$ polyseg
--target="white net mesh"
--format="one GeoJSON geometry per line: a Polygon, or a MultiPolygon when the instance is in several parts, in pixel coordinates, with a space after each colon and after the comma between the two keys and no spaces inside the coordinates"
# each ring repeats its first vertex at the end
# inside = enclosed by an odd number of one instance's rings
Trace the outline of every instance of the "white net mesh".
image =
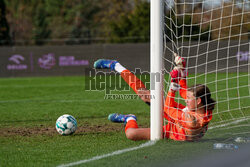
{"type": "MultiPolygon", "coordinates": [[[[165,0],[164,25],[164,56],[163,58],[165,71],[168,75],[174,66],[174,52],[185,58],[187,62],[187,67],[189,74],[187,81],[189,86],[195,84],[204,84],[208,86],[211,92],[213,98],[217,103],[213,112],[213,117],[212,122],[208,125],[211,129],[215,127],[223,127],[232,124],[239,124],[241,133],[250,133],[250,132],[241,127],[249,127],[250,111],[250,45],[249,41],[250,37],[250,1],[246,0],[165,0]]],[[[170,77],[165,77],[165,96],[169,87],[170,77]]],[[[180,96],[176,95],[176,102],[186,104],[180,96]]],[[[166,125],[168,121],[164,121],[166,125]]]]}

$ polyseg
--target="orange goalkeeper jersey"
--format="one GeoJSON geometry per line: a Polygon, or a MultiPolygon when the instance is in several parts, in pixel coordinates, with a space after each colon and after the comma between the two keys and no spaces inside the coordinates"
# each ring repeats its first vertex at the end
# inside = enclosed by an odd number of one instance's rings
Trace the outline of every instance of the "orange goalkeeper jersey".
{"type": "MultiPolygon", "coordinates": [[[[165,134],[166,137],[175,140],[186,140],[190,141],[195,140],[200,138],[204,135],[207,130],[208,126],[208,124],[212,118],[212,111],[208,111],[204,114],[200,114],[193,112],[187,111],[187,109],[184,105],[176,103],[175,100],[175,93],[169,91],[165,102],[164,111],[164,117],[168,120],[168,124],[167,125],[163,127],[165,134]]],[[[128,70],[124,70],[121,74],[122,77],[129,85],[135,92],[137,94],[138,94],[138,90],[142,88],[145,88],[145,86],[140,79],[139,79],[132,73],[128,70]]],[[[183,79],[179,81],[181,88],[179,92],[182,98],[186,99],[187,88],[186,81],[187,80],[183,79]]]]}
{"type": "MultiPolygon", "coordinates": [[[[175,101],[175,93],[171,91],[169,91],[167,97],[165,101],[164,110],[164,117],[168,120],[168,124],[167,125],[163,127],[163,129],[165,133],[165,137],[175,140],[187,141],[191,141],[196,140],[200,138],[204,135],[208,128],[208,123],[211,121],[212,117],[212,111],[207,111],[203,114],[199,114],[195,112],[188,111],[188,109],[183,105],[176,102],[175,101]]],[[[180,95],[185,99],[186,99],[187,86],[186,85],[186,80],[182,79],[179,83],[181,87],[180,91],[180,95]]]]}

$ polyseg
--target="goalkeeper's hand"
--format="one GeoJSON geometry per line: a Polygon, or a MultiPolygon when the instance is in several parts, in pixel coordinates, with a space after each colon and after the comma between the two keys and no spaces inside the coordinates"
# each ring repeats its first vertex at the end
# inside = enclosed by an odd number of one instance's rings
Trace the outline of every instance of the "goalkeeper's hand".
{"type": "Polygon", "coordinates": [[[182,79],[186,78],[188,74],[187,72],[188,71],[184,69],[180,69],[179,67],[174,67],[174,68],[170,73],[171,79],[172,77],[171,82],[175,82],[178,83],[180,79],[182,79]]]}
{"type": "Polygon", "coordinates": [[[186,60],[178,55],[179,54],[174,53],[175,58],[175,62],[176,66],[177,67],[181,69],[184,69],[186,66],[186,60]]]}
{"type": "Polygon", "coordinates": [[[175,92],[180,90],[180,85],[178,84],[181,77],[181,70],[177,68],[174,68],[170,73],[171,79],[171,83],[169,88],[170,90],[175,92]]]}
{"type": "Polygon", "coordinates": [[[186,78],[188,74],[187,70],[185,69],[186,65],[186,60],[178,55],[179,54],[174,53],[175,58],[175,62],[176,66],[174,68],[170,73],[171,77],[176,80],[177,84],[179,80],[183,78],[186,78]]]}
{"type": "Polygon", "coordinates": [[[179,81],[182,79],[186,78],[187,74],[187,71],[185,69],[181,69],[178,67],[174,67],[174,68],[170,73],[171,79],[170,90],[175,91],[179,91],[181,87],[180,88],[179,81]]]}
{"type": "Polygon", "coordinates": [[[137,93],[140,98],[147,104],[150,105],[151,96],[150,95],[150,90],[148,90],[145,88],[141,88],[137,90],[137,93]]]}
{"type": "Polygon", "coordinates": [[[179,84],[175,82],[171,82],[169,89],[170,90],[174,92],[179,91],[181,88],[179,84]]]}

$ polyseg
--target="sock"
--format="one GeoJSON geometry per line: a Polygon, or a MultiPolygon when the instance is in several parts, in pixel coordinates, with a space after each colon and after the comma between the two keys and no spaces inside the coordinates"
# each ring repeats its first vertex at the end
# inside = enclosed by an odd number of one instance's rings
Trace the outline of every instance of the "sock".
{"type": "Polygon", "coordinates": [[[121,63],[116,63],[114,68],[115,70],[116,71],[120,73],[125,70],[127,69],[120,64],[121,63]]]}
{"type": "Polygon", "coordinates": [[[128,117],[127,122],[125,128],[125,132],[130,128],[138,128],[138,126],[136,120],[134,118],[129,120],[129,119],[128,117]]]}
{"type": "Polygon", "coordinates": [[[146,88],[142,81],[139,79],[132,73],[128,70],[123,70],[121,73],[121,75],[125,82],[133,89],[136,94],[137,94],[138,91],[137,90],[141,88],[146,88]]]}
{"type": "Polygon", "coordinates": [[[131,120],[135,120],[135,121],[137,120],[133,117],[129,117],[126,119],[126,123],[131,120]]]}

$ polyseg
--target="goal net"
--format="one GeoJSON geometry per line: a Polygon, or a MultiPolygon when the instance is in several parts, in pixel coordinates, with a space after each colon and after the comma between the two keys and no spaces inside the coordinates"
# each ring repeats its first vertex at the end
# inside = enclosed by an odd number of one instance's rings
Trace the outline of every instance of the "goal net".
{"type": "MultiPolygon", "coordinates": [[[[168,75],[174,66],[174,53],[178,54],[186,59],[189,75],[187,79],[188,86],[195,84],[203,84],[207,85],[211,92],[213,99],[217,101],[213,113],[213,118],[209,126],[210,130],[217,128],[216,132],[212,131],[207,133],[217,133],[217,136],[222,135],[237,135],[242,134],[250,136],[250,55],[250,1],[246,0],[164,0],[164,55],[162,59],[164,63],[164,70],[168,75]]],[[[170,83],[170,77],[165,77],[164,81],[165,85],[165,96],[170,83]]],[[[176,94],[176,102],[185,104],[183,99],[176,94]]],[[[167,124],[166,119],[163,124],[167,124]]]]}

